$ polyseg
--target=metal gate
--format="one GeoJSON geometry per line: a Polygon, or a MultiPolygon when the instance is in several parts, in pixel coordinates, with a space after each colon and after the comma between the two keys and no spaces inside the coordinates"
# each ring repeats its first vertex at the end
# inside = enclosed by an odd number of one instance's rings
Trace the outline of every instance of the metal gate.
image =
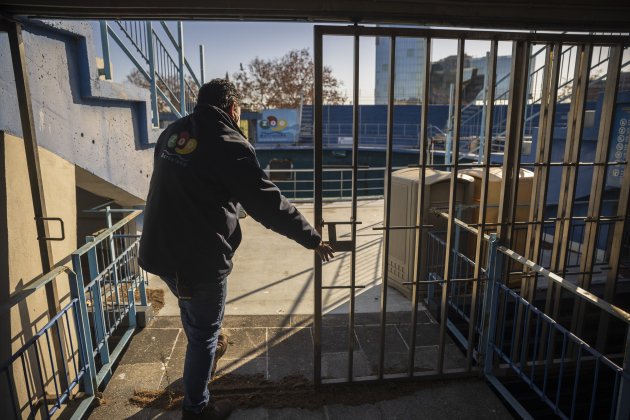
{"type": "MultiPolygon", "coordinates": [[[[573,393],[573,404],[564,415],[560,394],[565,359],[571,356],[579,377],[581,356],[608,358],[603,336],[614,316],[627,325],[619,340],[626,343],[623,357],[612,364],[616,381],[610,416],[620,418],[629,410],[621,404],[630,387],[628,368],[627,313],[605,301],[612,302],[625,247],[630,179],[622,173],[628,170],[627,146],[615,155],[613,126],[620,92],[630,91],[628,35],[580,35],[375,27],[351,26],[316,26],[314,32],[315,87],[314,106],[314,216],[319,232],[328,231],[328,238],[339,252],[350,252],[349,284],[329,286],[323,276],[322,261],[315,255],[314,384],[408,378],[439,378],[483,374],[493,380],[495,370],[518,366],[520,375],[538,360],[561,360],[558,399],[544,398],[546,389],[538,390],[535,381],[524,381],[557,413],[571,418],[576,408],[577,385],[573,393]],[[383,222],[375,230],[382,231],[382,277],[378,326],[378,351],[376,375],[357,375],[355,367],[356,292],[363,286],[357,283],[357,196],[360,127],[359,108],[360,37],[389,38],[389,72],[383,222]],[[352,163],[343,169],[353,172],[350,220],[325,220],[323,204],[324,163],[323,134],[323,37],[353,37],[353,86],[352,163]],[[418,157],[418,180],[416,224],[392,225],[392,181],[397,38],[421,38],[425,51],[423,62],[418,157]],[[384,363],[387,353],[389,259],[392,231],[415,230],[415,263],[409,307],[408,351],[405,370],[390,373],[384,363]],[[430,132],[428,113],[431,102],[432,46],[437,38],[457,41],[455,77],[446,142],[452,141],[450,150],[445,150],[443,164],[428,158],[435,145],[430,132]],[[323,291],[333,287],[349,289],[345,354],[347,371],[336,378],[322,377],[323,291]],[[466,42],[481,40],[489,42],[483,93],[475,99],[479,102],[475,139],[468,138],[471,104],[464,104],[466,42]],[[439,331],[433,369],[417,369],[418,306],[434,304],[439,331]],[[449,171],[450,186],[446,208],[428,208],[425,182],[428,169],[449,171]],[[460,173],[477,169],[479,176],[479,203],[475,206],[457,204],[460,173]],[[586,105],[596,90],[600,96],[593,153],[589,152],[585,131],[592,110],[586,105]],[[587,307],[599,311],[599,336],[581,341],[587,307]],[[560,107],[565,109],[567,121],[562,153],[554,152],[554,127],[560,107]],[[500,200],[495,204],[496,220],[489,222],[489,179],[500,169],[500,200]],[[506,76],[497,75],[500,42],[511,42],[511,72],[506,76]],[[566,340],[555,346],[556,320],[569,304],[573,314],[563,334],[566,340]],[[465,355],[465,364],[454,368],[445,361],[446,349],[453,340],[465,355]],[[524,205],[518,191],[523,168],[533,172],[533,184],[524,205]],[[614,201],[605,209],[604,187],[614,183],[614,201]],[[440,261],[430,270],[420,267],[423,255],[440,261]],[[350,225],[349,239],[337,239],[337,226],[350,225]],[[437,232],[429,217],[442,218],[445,232],[437,232]],[[578,197],[578,183],[589,183],[590,194],[578,197]],[[602,287],[593,289],[590,281],[604,271],[602,287]],[[501,345],[507,334],[510,340],[508,353],[501,345]],[[461,214],[475,207],[474,216],[461,214]],[[528,144],[532,150],[526,157],[523,151],[528,144]],[[548,201],[557,194],[557,202],[548,201]]],[[[495,383],[517,409],[527,412],[501,383],[495,383]]]]}

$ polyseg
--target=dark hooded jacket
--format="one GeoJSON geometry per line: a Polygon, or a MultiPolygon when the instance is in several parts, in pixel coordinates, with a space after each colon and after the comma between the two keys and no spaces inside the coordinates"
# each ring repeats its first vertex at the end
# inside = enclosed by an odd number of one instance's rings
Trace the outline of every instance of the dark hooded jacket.
{"type": "Polygon", "coordinates": [[[140,266],[149,272],[159,275],[187,274],[205,278],[223,278],[233,269],[231,260],[241,241],[238,202],[242,205],[249,215],[266,227],[289,238],[310,249],[316,248],[321,240],[320,235],[269,179],[259,165],[254,149],[231,118],[220,109],[209,105],[198,105],[193,113],[172,123],[160,136],[155,148],[154,165],[146,207],[139,253],[140,266]]]}

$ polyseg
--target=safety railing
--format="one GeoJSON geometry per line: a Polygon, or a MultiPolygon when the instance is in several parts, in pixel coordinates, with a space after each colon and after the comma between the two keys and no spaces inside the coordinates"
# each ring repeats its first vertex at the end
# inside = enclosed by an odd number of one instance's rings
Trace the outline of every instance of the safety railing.
{"type": "Polygon", "coordinates": [[[85,413],[93,399],[95,390],[93,371],[90,366],[89,349],[85,346],[86,318],[85,299],[81,303],[82,288],[74,271],[65,266],[60,266],[34,280],[31,286],[24,288],[13,296],[7,310],[22,302],[51,282],[55,282],[64,277],[69,281],[70,291],[70,299],[54,317],[38,330],[6,361],[0,366],[0,393],[9,397],[3,400],[2,418],[49,418],[59,411],[68,400],[78,396],[78,386],[82,384],[84,397],[76,409],[78,414],[85,413]]]}
{"type": "Polygon", "coordinates": [[[80,418],[86,413],[100,385],[106,384],[111,377],[112,367],[129,341],[136,327],[136,299],[143,305],[147,304],[145,285],[148,278],[137,262],[139,239],[133,227],[142,210],[118,210],[130,213],[112,225],[111,214],[115,211],[108,207],[103,209],[94,209],[107,215],[108,227],[96,235],[87,238],[87,243],[60,263],[71,265],[61,265],[35,280],[26,288],[11,296],[8,309],[23,302],[40,288],[66,274],[69,281],[70,301],[42,327],[0,367],[0,386],[6,386],[10,401],[6,403],[9,418],[50,418],[70,399],[79,399],[80,403],[73,407],[69,416],[80,418]]]}
{"type": "MultiPolygon", "coordinates": [[[[314,175],[312,169],[264,169],[270,178],[280,189],[286,197],[295,201],[312,201],[314,192],[314,175]]],[[[323,188],[325,200],[350,200],[352,196],[352,169],[348,167],[328,167],[323,169],[324,173],[323,188]]],[[[377,198],[383,196],[385,167],[360,167],[358,179],[357,196],[364,198],[377,198]]],[[[406,167],[397,167],[393,170],[402,169],[406,167]]]]}
{"type": "Polygon", "coordinates": [[[104,21],[100,22],[105,78],[112,79],[109,39],[113,40],[134,65],[139,74],[136,83],[149,89],[151,93],[152,113],[152,121],[154,126],[159,126],[159,112],[171,112],[179,118],[192,112],[196,103],[198,90],[204,81],[204,69],[203,46],[200,45],[200,78],[196,75],[184,54],[183,25],[181,21],[177,21],[177,37],[175,37],[165,21],[159,22],[159,31],[154,28],[152,21],[123,21],[118,20],[110,22],[104,21]]]}
{"type": "Polygon", "coordinates": [[[630,314],[590,293],[509,249],[499,246],[496,234],[491,234],[489,240],[487,285],[484,300],[484,317],[489,332],[484,337],[484,371],[486,376],[499,392],[514,402],[513,406],[520,407],[505,383],[505,370],[512,372],[517,380],[525,384],[561,418],[585,417],[590,419],[595,418],[626,419],[630,417],[630,314]],[[550,284],[560,288],[600,315],[615,318],[620,324],[622,333],[613,335],[618,338],[619,343],[608,343],[608,349],[618,344],[619,353],[612,351],[603,352],[595,349],[591,341],[577,336],[559,321],[546,314],[502,281],[505,268],[510,261],[517,262],[529,271],[547,279],[550,284]],[[502,380],[495,374],[502,370],[502,380]]]}
{"type": "MultiPolygon", "coordinates": [[[[598,418],[627,419],[630,413],[630,314],[598,298],[538,264],[523,257],[513,250],[498,245],[496,234],[484,235],[487,251],[479,279],[474,278],[474,261],[465,255],[475,230],[458,219],[455,247],[452,251],[453,277],[446,302],[448,306],[446,323],[451,335],[464,347],[472,346],[474,360],[480,365],[493,385],[524,418],[530,416],[512,392],[523,394],[520,384],[524,384],[560,418],[598,418]],[[535,300],[527,301],[508,279],[520,272],[520,278],[535,275],[545,279],[544,287],[560,287],[570,298],[561,300],[553,317],[537,307],[535,300]],[[604,316],[615,319],[610,328],[611,333],[604,348],[596,348],[597,334],[595,329],[583,328],[579,337],[572,332],[572,321],[561,318],[563,313],[570,313],[580,305],[587,307],[582,312],[583,325],[596,325],[604,316]],[[474,343],[468,343],[474,289],[472,285],[477,280],[479,284],[477,299],[484,303],[475,307],[474,343]]],[[[427,295],[429,306],[439,304],[442,291],[446,246],[444,232],[432,231],[427,236],[427,278],[436,289],[429,287],[427,295]]],[[[574,227],[571,238],[583,234],[581,224],[574,227]]],[[[437,209],[436,214],[447,217],[437,209]]]]}
{"type": "MultiPolygon", "coordinates": [[[[452,283],[447,298],[447,304],[449,308],[447,322],[447,327],[451,333],[463,347],[468,347],[468,329],[471,319],[472,296],[474,292],[473,283],[475,262],[463,253],[455,249],[450,252],[453,266],[453,277],[461,280],[452,283]]],[[[427,301],[434,304],[439,302],[442,290],[446,248],[445,231],[430,231],[427,236],[426,246],[427,258],[427,279],[434,282],[428,285],[427,296],[427,301]]],[[[474,342],[471,347],[478,353],[479,337],[483,330],[481,312],[481,305],[476,305],[475,328],[474,342]]],[[[458,232],[455,236],[461,240],[459,247],[466,247],[466,232],[458,232]]],[[[481,268],[481,273],[485,276],[485,268],[481,268]]],[[[477,292],[482,298],[483,290],[477,292]]]]}

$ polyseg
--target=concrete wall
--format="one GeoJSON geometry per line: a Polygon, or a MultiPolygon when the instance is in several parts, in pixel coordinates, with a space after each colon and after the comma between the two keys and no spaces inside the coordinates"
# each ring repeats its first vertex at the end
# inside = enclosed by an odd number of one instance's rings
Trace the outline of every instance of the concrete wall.
{"type": "MultiPolygon", "coordinates": [[[[3,308],[0,314],[0,361],[4,361],[49,320],[44,289],[39,290],[9,310],[4,307],[10,295],[20,290],[42,272],[38,243],[23,140],[14,136],[0,132],[0,175],[4,181],[0,183],[0,304],[3,308]]],[[[48,216],[61,217],[65,222],[65,240],[52,242],[53,261],[58,262],[75,250],[77,241],[76,226],[76,200],[75,169],[73,164],[40,147],[41,168],[48,216]]],[[[62,275],[56,281],[62,306],[68,303],[69,286],[67,276],[62,275]]],[[[18,385],[24,381],[21,366],[15,373],[15,380],[18,385]]],[[[26,363],[30,366],[36,366],[34,352],[29,352],[26,363]]],[[[59,236],[60,231],[54,222],[49,233],[53,236],[59,236]]],[[[0,404],[0,417],[3,409],[9,409],[8,404],[0,404]]],[[[39,350],[46,353],[45,340],[39,350]]],[[[31,384],[37,376],[33,374],[29,379],[31,384]]],[[[44,378],[45,383],[50,386],[50,378],[44,378]]],[[[49,366],[49,362],[43,357],[43,364],[49,366]]],[[[66,354],[71,354],[68,348],[66,354]]],[[[7,395],[2,389],[2,395],[7,395]]]]}
{"type": "MultiPolygon", "coordinates": [[[[53,152],[98,178],[130,194],[138,204],[146,198],[152,167],[153,144],[161,130],[151,128],[149,91],[132,85],[123,85],[99,79],[91,29],[87,22],[36,22],[24,28],[23,35],[27,60],[37,139],[40,146],[53,152]]],[[[0,33],[0,130],[19,136],[22,134],[14,79],[7,34],[0,33]]]]}

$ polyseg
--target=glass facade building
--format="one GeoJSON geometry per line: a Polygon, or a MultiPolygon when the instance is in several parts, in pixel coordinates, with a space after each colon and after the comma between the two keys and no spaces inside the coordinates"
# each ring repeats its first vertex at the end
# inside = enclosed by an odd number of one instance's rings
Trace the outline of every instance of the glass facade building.
{"type": "MultiPolygon", "coordinates": [[[[424,81],[423,67],[425,58],[425,41],[420,38],[396,38],[396,55],[395,59],[396,71],[394,101],[398,104],[419,104],[421,100],[424,81]]],[[[388,104],[390,37],[376,37],[375,62],[375,89],[374,100],[377,105],[388,104]]],[[[450,84],[455,82],[455,71],[456,56],[450,56],[442,59],[432,65],[431,78],[431,103],[440,104],[447,104],[450,84]]],[[[465,102],[472,100],[483,87],[483,79],[487,72],[487,58],[465,56],[464,78],[474,85],[472,95],[465,95],[465,102]]],[[[509,75],[511,68],[511,55],[497,56],[497,84],[495,97],[500,97],[509,90],[509,75]]]]}

